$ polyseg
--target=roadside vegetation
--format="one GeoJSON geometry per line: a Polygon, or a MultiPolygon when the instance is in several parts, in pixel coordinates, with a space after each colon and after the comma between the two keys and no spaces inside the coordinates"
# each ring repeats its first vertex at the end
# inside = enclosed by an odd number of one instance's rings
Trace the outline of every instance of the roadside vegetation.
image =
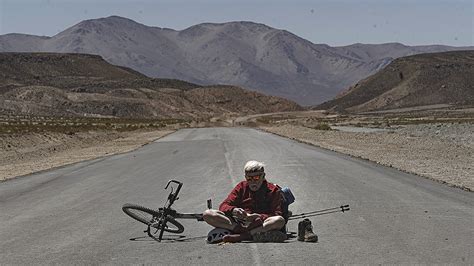
{"type": "Polygon", "coordinates": [[[428,124],[449,123],[463,124],[464,123],[474,123],[474,108],[467,107],[462,109],[434,110],[400,113],[363,114],[350,114],[330,113],[323,111],[317,112],[313,111],[293,112],[289,112],[285,114],[280,114],[271,115],[265,114],[240,123],[239,124],[252,127],[262,125],[262,126],[281,125],[288,124],[302,126],[318,130],[331,130],[331,126],[346,126],[376,128],[387,128],[399,126],[416,125],[428,124]]]}
{"type": "Polygon", "coordinates": [[[89,117],[79,118],[51,117],[19,116],[12,116],[6,117],[0,117],[0,134],[20,134],[27,133],[50,132],[54,132],[72,134],[79,132],[99,130],[104,131],[110,130],[119,132],[136,130],[141,129],[157,130],[172,126],[185,127],[189,126],[190,121],[179,119],[134,119],[112,118],[87,118],[89,117]]]}

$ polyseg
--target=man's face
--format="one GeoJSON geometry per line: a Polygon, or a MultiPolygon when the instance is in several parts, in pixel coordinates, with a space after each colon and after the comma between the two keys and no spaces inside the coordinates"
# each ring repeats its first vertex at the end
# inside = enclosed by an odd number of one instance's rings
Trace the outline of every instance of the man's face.
{"type": "Polygon", "coordinates": [[[249,185],[250,190],[253,191],[257,191],[261,186],[264,180],[265,174],[261,172],[259,173],[249,173],[245,175],[245,177],[249,185]]]}

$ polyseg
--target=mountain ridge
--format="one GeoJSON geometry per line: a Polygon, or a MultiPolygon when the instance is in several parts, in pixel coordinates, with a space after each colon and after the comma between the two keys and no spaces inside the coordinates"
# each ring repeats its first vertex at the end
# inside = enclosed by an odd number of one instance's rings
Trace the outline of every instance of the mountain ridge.
{"type": "Polygon", "coordinates": [[[115,65],[126,66],[152,77],[181,79],[186,81],[205,85],[216,84],[225,84],[241,86],[252,90],[293,100],[304,105],[313,105],[329,99],[356,82],[376,72],[397,57],[426,52],[462,49],[474,49],[474,47],[463,48],[444,46],[406,46],[402,44],[356,44],[339,47],[332,47],[325,44],[315,44],[288,31],[249,21],[240,21],[221,23],[202,23],[180,30],[148,26],[123,17],[113,16],[82,21],[49,38],[0,35],[0,51],[84,53],[101,55],[105,60],[115,65]]]}

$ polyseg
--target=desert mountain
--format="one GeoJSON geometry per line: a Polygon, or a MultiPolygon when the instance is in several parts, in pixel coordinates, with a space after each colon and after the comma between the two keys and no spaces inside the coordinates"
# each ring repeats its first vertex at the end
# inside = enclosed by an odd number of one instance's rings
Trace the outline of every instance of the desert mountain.
{"type": "Polygon", "coordinates": [[[229,114],[249,114],[298,110],[303,109],[295,103],[288,100],[272,96],[268,96],[233,86],[202,86],[178,80],[150,78],[129,68],[110,65],[98,55],[76,54],[28,53],[0,53],[0,114],[7,115],[66,116],[118,117],[137,118],[176,118],[197,119],[229,114]]]}
{"type": "Polygon", "coordinates": [[[456,52],[432,53],[415,55],[396,59],[382,70],[356,84],[333,100],[324,103],[316,108],[320,109],[345,110],[351,112],[360,112],[438,104],[463,105],[474,105],[474,51],[454,51],[456,52]]]}
{"type": "Polygon", "coordinates": [[[304,105],[313,105],[332,98],[339,92],[361,79],[373,74],[398,57],[428,52],[438,52],[462,49],[474,49],[474,47],[422,46],[410,46],[394,43],[376,45],[358,44],[341,47],[333,47],[323,44],[314,44],[287,31],[252,22],[206,23],[196,25],[180,31],[170,29],[147,26],[123,17],[113,16],[83,21],[51,37],[45,37],[17,34],[0,35],[0,52],[40,52],[83,53],[100,55],[107,61],[115,65],[126,66],[151,77],[178,79],[199,84],[228,84],[240,86],[268,94],[287,98],[304,105]]]}

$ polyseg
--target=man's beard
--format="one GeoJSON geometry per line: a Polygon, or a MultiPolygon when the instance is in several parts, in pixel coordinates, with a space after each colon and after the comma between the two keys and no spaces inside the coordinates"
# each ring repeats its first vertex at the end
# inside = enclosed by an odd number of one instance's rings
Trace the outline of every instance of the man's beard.
{"type": "Polygon", "coordinates": [[[253,191],[257,191],[259,187],[259,185],[257,184],[249,184],[250,189],[253,191]]]}

